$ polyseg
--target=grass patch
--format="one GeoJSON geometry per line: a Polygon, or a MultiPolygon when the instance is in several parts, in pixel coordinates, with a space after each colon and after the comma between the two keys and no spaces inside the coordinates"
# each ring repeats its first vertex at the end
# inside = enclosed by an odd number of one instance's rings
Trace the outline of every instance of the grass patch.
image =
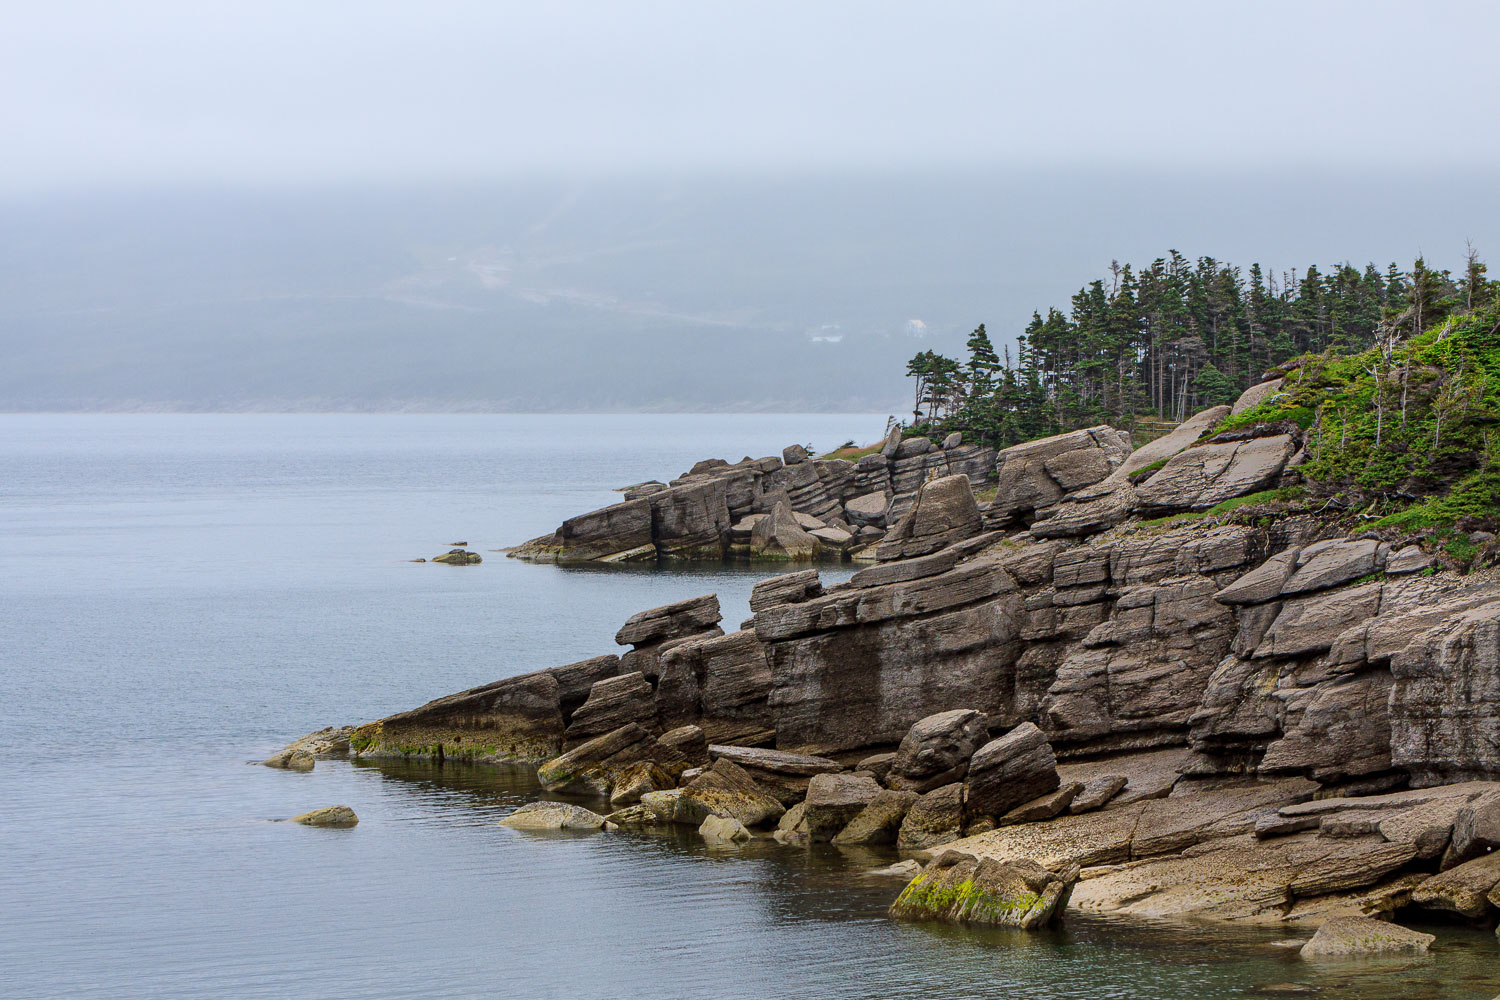
{"type": "Polygon", "coordinates": [[[1184,512],[1147,520],[1140,522],[1142,527],[1153,527],[1168,526],[1204,518],[1207,512],[1184,512]]]}
{"type": "Polygon", "coordinates": [[[1459,481],[1448,494],[1429,498],[1403,510],[1380,519],[1374,526],[1418,530],[1451,526],[1463,518],[1492,518],[1500,514],[1500,469],[1488,468],[1474,473],[1459,481]]]}
{"type": "Polygon", "coordinates": [[[1170,459],[1170,457],[1156,460],[1134,471],[1130,476],[1145,478],[1164,467],[1170,459]]]}
{"type": "Polygon", "coordinates": [[[1208,509],[1205,514],[1209,516],[1216,516],[1230,513],[1241,508],[1300,498],[1305,495],[1305,489],[1300,486],[1288,486],[1229,499],[1221,502],[1208,509]]]}
{"type": "Polygon", "coordinates": [[[834,459],[856,461],[861,458],[879,452],[883,446],[884,442],[861,447],[844,446],[817,457],[821,460],[830,460],[834,459]]]}

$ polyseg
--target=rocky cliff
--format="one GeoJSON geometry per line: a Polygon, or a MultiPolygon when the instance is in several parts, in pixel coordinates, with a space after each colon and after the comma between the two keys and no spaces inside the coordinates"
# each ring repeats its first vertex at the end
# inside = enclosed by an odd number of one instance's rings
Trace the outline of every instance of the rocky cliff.
{"type": "MultiPolygon", "coordinates": [[[[638,614],[616,636],[625,652],[496,682],[357,729],[350,742],[356,753],[561,760],[569,782],[612,795],[628,767],[651,763],[667,774],[620,822],[682,822],[729,814],[746,827],[780,821],[785,839],[836,839],[930,850],[949,844],[970,860],[1084,869],[1058,898],[1102,909],[1262,920],[1301,919],[1427,905],[1484,917],[1500,907],[1485,857],[1500,841],[1500,586],[1488,571],[1467,572],[1425,538],[1390,528],[1364,531],[1297,487],[1308,440],[1298,426],[1269,422],[1217,433],[1229,407],[1206,412],[1133,454],[1121,432],[1096,427],[990,454],[902,442],[860,464],[770,460],[714,465],[565,526],[532,554],[619,556],[622,544],[660,554],[726,550],[738,522],[769,502],[834,519],[861,496],[882,495],[891,524],[871,546],[874,564],[827,588],[812,568],[757,583],[750,620],[726,635],[712,594],[638,614]],[[977,502],[966,462],[992,469],[993,499],[977,502]],[[710,745],[696,768],[680,749],[694,741],[710,745]]],[[[1239,413],[1276,390],[1272,384],[1248,392],[1239,413]]]]}

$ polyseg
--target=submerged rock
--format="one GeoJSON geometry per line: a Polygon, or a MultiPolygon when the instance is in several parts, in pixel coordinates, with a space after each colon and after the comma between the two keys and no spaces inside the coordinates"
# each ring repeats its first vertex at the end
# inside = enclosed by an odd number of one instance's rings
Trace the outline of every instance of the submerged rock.
{"type": "Polygon", "coordinates": [[[311,826],[345,828],[357,825],[358,819],[355,813],[349,806],[338,805],[314,810],[291,818],[290,822],[311,826]]]}
{"type": "Polygon", "coordinates": [[[1312,939],[1299,950],[1302,958],[1355,957],[1368,955],[1401,953],[1426,954],[1435,936],[1367,917],[1346,916],[1333,918],[1321,925],[1312,939]]]}
{"type": "Polygon", "coordinates": [[[750,832],[739,820],[729,817],[710,815],[703,822],[697,830],[705,840],[727,842],[745,842],[750,840],[752,836],[750,832]]]}
{"type": "Polygon", "coordinates": [[[312,771],[315,766],[315,759],[312,754],[305,750],[287,748],[261,762],[263,766],[278,769],[301,771],[312,771]]]}
{"type": "Polygon", "coordinates": [[[896,919],[945,921],[958,923],[1014,927],[1028,930],[1044,927],[1059,921],[1078,877],[1079,869],[1072,865],[1057,874],[1026,858],[1008,862],[967,857],[944,867],[944,858],[930,865],[914,878],[889,909],[896,919]]]}
{"type": "Polygon", "coordinates": [[[525,804],[497,824],[519,830],[597,830],[603,828],[606,822],[605,818],[587,809],[573,804],[547,801],[540,801],[525,804]]]}
{"type": "Polygon", "coordinates": [[[478,553],[470,552],[462,548],[454,548],[447,553],[433,558],[431,562],[453,565],[467,565],[478,564],[482,562],[482,558],[478,553]]]}

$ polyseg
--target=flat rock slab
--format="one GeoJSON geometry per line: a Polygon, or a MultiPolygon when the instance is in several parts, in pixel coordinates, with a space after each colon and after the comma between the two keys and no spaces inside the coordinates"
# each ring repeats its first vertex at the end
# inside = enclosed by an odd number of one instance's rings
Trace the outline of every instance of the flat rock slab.
{"type": "Polygon", "coordinates": [[[600,830],[606,822],[605,818],[585,808],[569,803],[540,801],[525,804],[497,824],[520,830],[600,830]]]}
{"type": "Polygon", "coordinates": [[[1436,939],[1434,935],[1419,932],[1393,924],[1365,917],[1337,917],[1321,925],[1315,935],[1300,951],[1302,958],[1346,958],[1384,954],[1425,954],[1436,939]]]}
{"type": "Polygon", "coordinates": [[[841,771],[845,768],[836,761],[823,757],[759,748],[722,745],[712,745],[707,749],[711,759],[727,759],[742,767],[789,775],[810,776],[841,771]]]}

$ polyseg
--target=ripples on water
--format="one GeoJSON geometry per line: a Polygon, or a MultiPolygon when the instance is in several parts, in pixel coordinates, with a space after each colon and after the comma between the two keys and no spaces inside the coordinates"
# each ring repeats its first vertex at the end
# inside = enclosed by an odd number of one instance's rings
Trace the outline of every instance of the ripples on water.
{"type": "Polygon", "coordinates": [[[494,554],[472,569],[405,563],[464,539],[481,552],[549,531],[563,516],[617,499],[606,487],[681,472],[699,457],[770,453],[809,436],[821,447],[879,436],[883,417],[0,417],[0,747],[8,761],[0,819],[0,996],[212,996],[837,997],[1219,998],[1266,995],[1487,1000],[1496,993],[1494,937],[1446,928],[1431,959],[1364,966],[1307,966],[1272,933],[1070,916],[1064,930],[1035,935],[894,924],[883,916],[900,883],[852,875],[892,860],[884,851],[792,850],[767,842],[713,850],[692,834],[534,835],[495,826],[496,820],[537,793],[528,769],[323,762],[309,775],[246,766],[294,736],[331,723],[364,721],[473,684],[614,649],[612,632],[632,612],[682,596],[719,591],[730,628],[744,616],[753,573],[711,566],[656,574],[519,565],[494,554]],[[352,804],[362,819],[354,830],[316,830],[271,821],[334,802],[352,804]]]}

